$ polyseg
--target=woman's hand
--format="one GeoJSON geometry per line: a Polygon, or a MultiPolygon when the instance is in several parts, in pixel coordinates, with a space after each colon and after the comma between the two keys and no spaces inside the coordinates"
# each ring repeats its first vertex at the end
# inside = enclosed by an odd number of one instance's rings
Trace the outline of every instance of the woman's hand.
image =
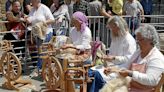
{"type": "Polygon", "coordinates": [[[106,61],[111,61],[115,59],[115,56],[107,55],[109,56],[105,55],[100,59],[102,59],[106,61]]]}
{"type": "Polygon", "coordinates": [[[126,77],[128,76],[132,77],[132,71],[130,70],[121,70],[119,73],[121,76],[126,77]]]}
{"type": "Polygon", "coordinates": [[[111,70],[110,67],[106,67],[108,68],[104,68],[104,74],[108,75],[109,74],[111,70]]]}
{"type": "Polygon", "coordinates": [[[24,17],[24,22],[25,22],[29,24],[31,23],[31,22],[27,16],[24,17]]]}
{"type": "Polygon", "coordinates": [[[61,49],[74,48],[76,48],[71,44],[64,44],[61,48],[61,49]]]}

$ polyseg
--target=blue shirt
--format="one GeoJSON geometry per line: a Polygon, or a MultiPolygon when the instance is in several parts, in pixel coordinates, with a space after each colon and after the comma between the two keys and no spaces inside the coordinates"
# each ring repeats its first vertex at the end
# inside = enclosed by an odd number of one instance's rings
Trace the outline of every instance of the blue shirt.
{"type": "Polygon", "coordinates": [[[10,0],[7,0],[6,2],[6,6],[5,7],[6,11],[10,11],[9,10],[11,4],[10,0]]]}
{"type": "Polygon", "coordinates": [[[141,0],[141,5],[143,6],[144,12],[145,15],[149,15],[152,14],[152,6],[153,8],[152,4],[152,0],[141,0]]]}

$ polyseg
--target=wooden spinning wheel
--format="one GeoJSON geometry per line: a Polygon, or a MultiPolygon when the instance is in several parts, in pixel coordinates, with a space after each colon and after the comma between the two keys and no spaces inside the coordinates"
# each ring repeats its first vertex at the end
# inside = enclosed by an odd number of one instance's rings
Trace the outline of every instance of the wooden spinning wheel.
{"type": "Polygon", "coordinates": [[[7,80],[12,81],[17,80],[21,75],[22,71],[22,67],[20,62],[16,55],[10,52],[7,52],[3,53],[3,54],[1,58],[2,72],[4,76],[7,80]]]}
{"type": "Polygon", "coordinates": [[[7,80],[3,85],[2,83],[2,87],[9,89],[19,90],[19,88],[16,88],[16,85],[19,84],[24,84],[18,87],[21,87],[27,84],[31,84],[31,82],[27,80],[21,80],[20,75],[21,77],[22,69],[21,63],[20,61],[16,55],[14,53],[10,52],[9,52],[12,48],[11,43],[8,41],[2,41],[4,42],[0,43],[1,51],[2,51],[2,55],[0,61],[0,71],[1,71],[3,75],[7,80]]]}
{"type": "Polygon", "coordinates": [[[61,65],[59,61],[54,57],[52,56],[50,57],[44,61],[42,68],[42,73],[44,81],[45,80],[47,88],[50,89],[57,89],[61,84],[63,77],[63,70],[61,65]]]}

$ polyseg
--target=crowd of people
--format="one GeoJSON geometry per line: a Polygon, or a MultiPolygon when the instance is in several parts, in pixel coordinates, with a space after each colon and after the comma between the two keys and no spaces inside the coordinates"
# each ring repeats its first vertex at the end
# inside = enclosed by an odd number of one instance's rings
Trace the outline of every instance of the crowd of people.
{"type": "MultiPolygon", "coordinates": [[[[152,0],[123,0],[85,0],[50,0],[52,5],[47,6],[43,4],[41,0],[7,0],[6,5],[6,17],[9,22],[6,26],[9,31],[20,29],[24,30],[27,26],[33,26],[32,31],[36,31],[35,33],[37,34],[35,39],[38,47],[44,42],[49,42],[53,35],[56,36],[61,35],[60,32],[61,31],[60,27],[63,26],[68,27],[70,21],[71,23],[71,27],[69,30],[69,37],[71,38],[72,44],[66,44],[61,47],[64,48],[74,48],[83,51],[91,49],[92,33],[93,35],[92,28],[89,28],[88,24],[88,20],[87,16],[104,16],[108,18],[106,25],[106,29],[111,32],[111,42],[108,55],[104,55],[100,58],[107,62],[107,66],[100,69],[89,69],[89,76],[94,78],[94,79],[88,88],[88,92],[99,92],[100,88],[102,92],[110,82],[110,80],[115,80],[118,76],[129,77],[131,78],[130,86],[127,90],[130,92],[152,92],[152,90],[158,83],[164,70],[164,57],[160,51],[159,44],[159,38],[155,28],[151,25],[146,24],[142,25],[138,25],[138,21],[137,16],[146,14],[147,15],[152,14],[152,0]],[[111,73],[111,66],[117,67],[120,72],[111,73]],[[133,17],[125,19],[119,15],[129,15],[133,17]],[[129,30],[136,30],[133,32],[129,30]]],[[[5,34],[4,39],[10,40],[19,39],[23,39],[23,38],[22,34],[5,34]]],[[[145,17],[141,16],[142,22],[151,22],[150,18],[145,17]]],[[[90,57],[83,64],[87,64],[92,62],[92,56],[88,56],[90,57]]],[[[38,59],[38,68],[41,69],[42,59],[38,59]]],[[[15,47],[20,45],[20,43],[16,43],[15,47]]]]}

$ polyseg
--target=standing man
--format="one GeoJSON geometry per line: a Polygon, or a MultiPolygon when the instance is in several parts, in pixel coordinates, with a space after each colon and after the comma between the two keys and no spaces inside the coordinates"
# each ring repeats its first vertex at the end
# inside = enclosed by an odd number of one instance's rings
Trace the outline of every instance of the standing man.
{"type": "MultiPolygon", "coordinates": [[[[138,0],[127,0],[124,5],[123,9],[123,13],[124,15],[128,15],[132,17],[127,17],[127,19],[126,20],[131,31],[131,33],[134,37],[135,34],[135,31],[133,30],[137,29],[137,28],[139,24],[138,15],[144,15],[144,11],[142,6],[138,0]]],[[[142,18],[143,20],[143,17],[142,18]]]]}

